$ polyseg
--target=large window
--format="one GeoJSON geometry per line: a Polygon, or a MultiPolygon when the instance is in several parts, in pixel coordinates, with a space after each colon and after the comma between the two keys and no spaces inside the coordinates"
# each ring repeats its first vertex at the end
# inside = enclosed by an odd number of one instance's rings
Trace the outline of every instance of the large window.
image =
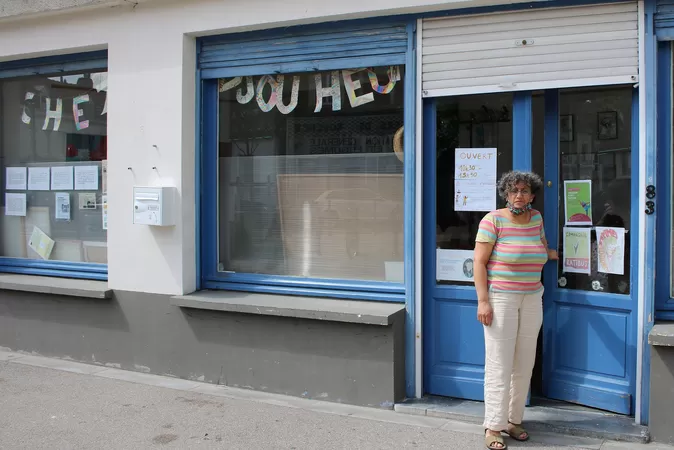
{"type": "Polygon", "coordinates": [[[392,66],[352,70],[229,78],[219,80],[218,229],[218,271],[300,277],[403,282],[403,66],[392,66]]]}
{"type": "Polygon", "coordinates": [[[88,71],[84,73],[65,72],[0,80],[0,169],[1,176],[0,257],[46,261],[107,264],[107,201],[106,197],[107,121],[106,101],[107,73],[103,71],[88,71]]]}

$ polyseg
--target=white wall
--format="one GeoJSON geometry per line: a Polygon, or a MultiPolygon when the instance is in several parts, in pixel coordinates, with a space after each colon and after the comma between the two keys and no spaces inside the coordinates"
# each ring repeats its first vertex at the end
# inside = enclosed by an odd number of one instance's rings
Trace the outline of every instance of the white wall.
{"type": "Polygon", "coordinates": [[[484,0],[468,2],[437,0],[392,0],[378,3],[347,0],[336,2],[318,2],[311,0],[281,3],[264,0],[248,0],[244,2],[191,0],[180,2],[141,3],[134,7],[118,7],[105,10],[83,11],[59,16],[3,22],[0,32],[0,61],[107,48],[109,52],[108,146],[109,168],[109,226],[108,237],[109,284],[112,289],[171,294],[191,292],[195,289],[195,135],[195,36],[303,23],[401,13],[408,13],[487,4],[484,0]],[[166,230],[132,225],[132,189],[134,185],[175,185],[180,193],[180,210],[176,226],[166,230]]]}

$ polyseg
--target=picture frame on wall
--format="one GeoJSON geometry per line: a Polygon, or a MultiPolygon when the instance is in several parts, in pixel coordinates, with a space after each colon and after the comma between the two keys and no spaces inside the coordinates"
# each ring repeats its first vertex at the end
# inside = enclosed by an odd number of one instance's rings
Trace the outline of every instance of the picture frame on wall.
{"type": "Polygon", "coordinates": [[[560,115],[559,132],[559,136],[560,142],[572,142],[574,138],[574,119],[573,115],[569,114],[570,115],[560,115]]]}
{"type": "Polygon", "coordinates": [[[599,140],[608,140],[617,139],[617,111],[606,111],[597,113],[597,135],[599,140]]]}

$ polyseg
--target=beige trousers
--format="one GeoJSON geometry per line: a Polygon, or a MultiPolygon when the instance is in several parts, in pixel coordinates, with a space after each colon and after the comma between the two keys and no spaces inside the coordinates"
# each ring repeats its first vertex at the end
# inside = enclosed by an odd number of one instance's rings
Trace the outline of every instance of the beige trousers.
{"type": "Polygon", "coordinates": [[[484,391],[485,411],[484,428],[495,430],[505,430],[509,422],[521,425],[535,361],[537,342],[542,322],[542,291],[532,294],[519,294],[503,292],[490,292],[489,297],[494,312],[491,326],[484,326],[485,348],[485,372],[484,391]]]}

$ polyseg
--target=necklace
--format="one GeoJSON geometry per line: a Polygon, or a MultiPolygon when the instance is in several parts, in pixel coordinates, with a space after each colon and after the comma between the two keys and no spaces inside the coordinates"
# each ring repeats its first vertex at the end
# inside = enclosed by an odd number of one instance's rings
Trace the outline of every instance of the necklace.
{"type": "Polygon", "coordinates": [[[509,202],[507,206],[509,210],[513,215],[517,216],[521,215],[526,212],[531,210],[532,209],[531,204],[527,204],[524,208],[517,208],[513,207],[509,202]]]}

